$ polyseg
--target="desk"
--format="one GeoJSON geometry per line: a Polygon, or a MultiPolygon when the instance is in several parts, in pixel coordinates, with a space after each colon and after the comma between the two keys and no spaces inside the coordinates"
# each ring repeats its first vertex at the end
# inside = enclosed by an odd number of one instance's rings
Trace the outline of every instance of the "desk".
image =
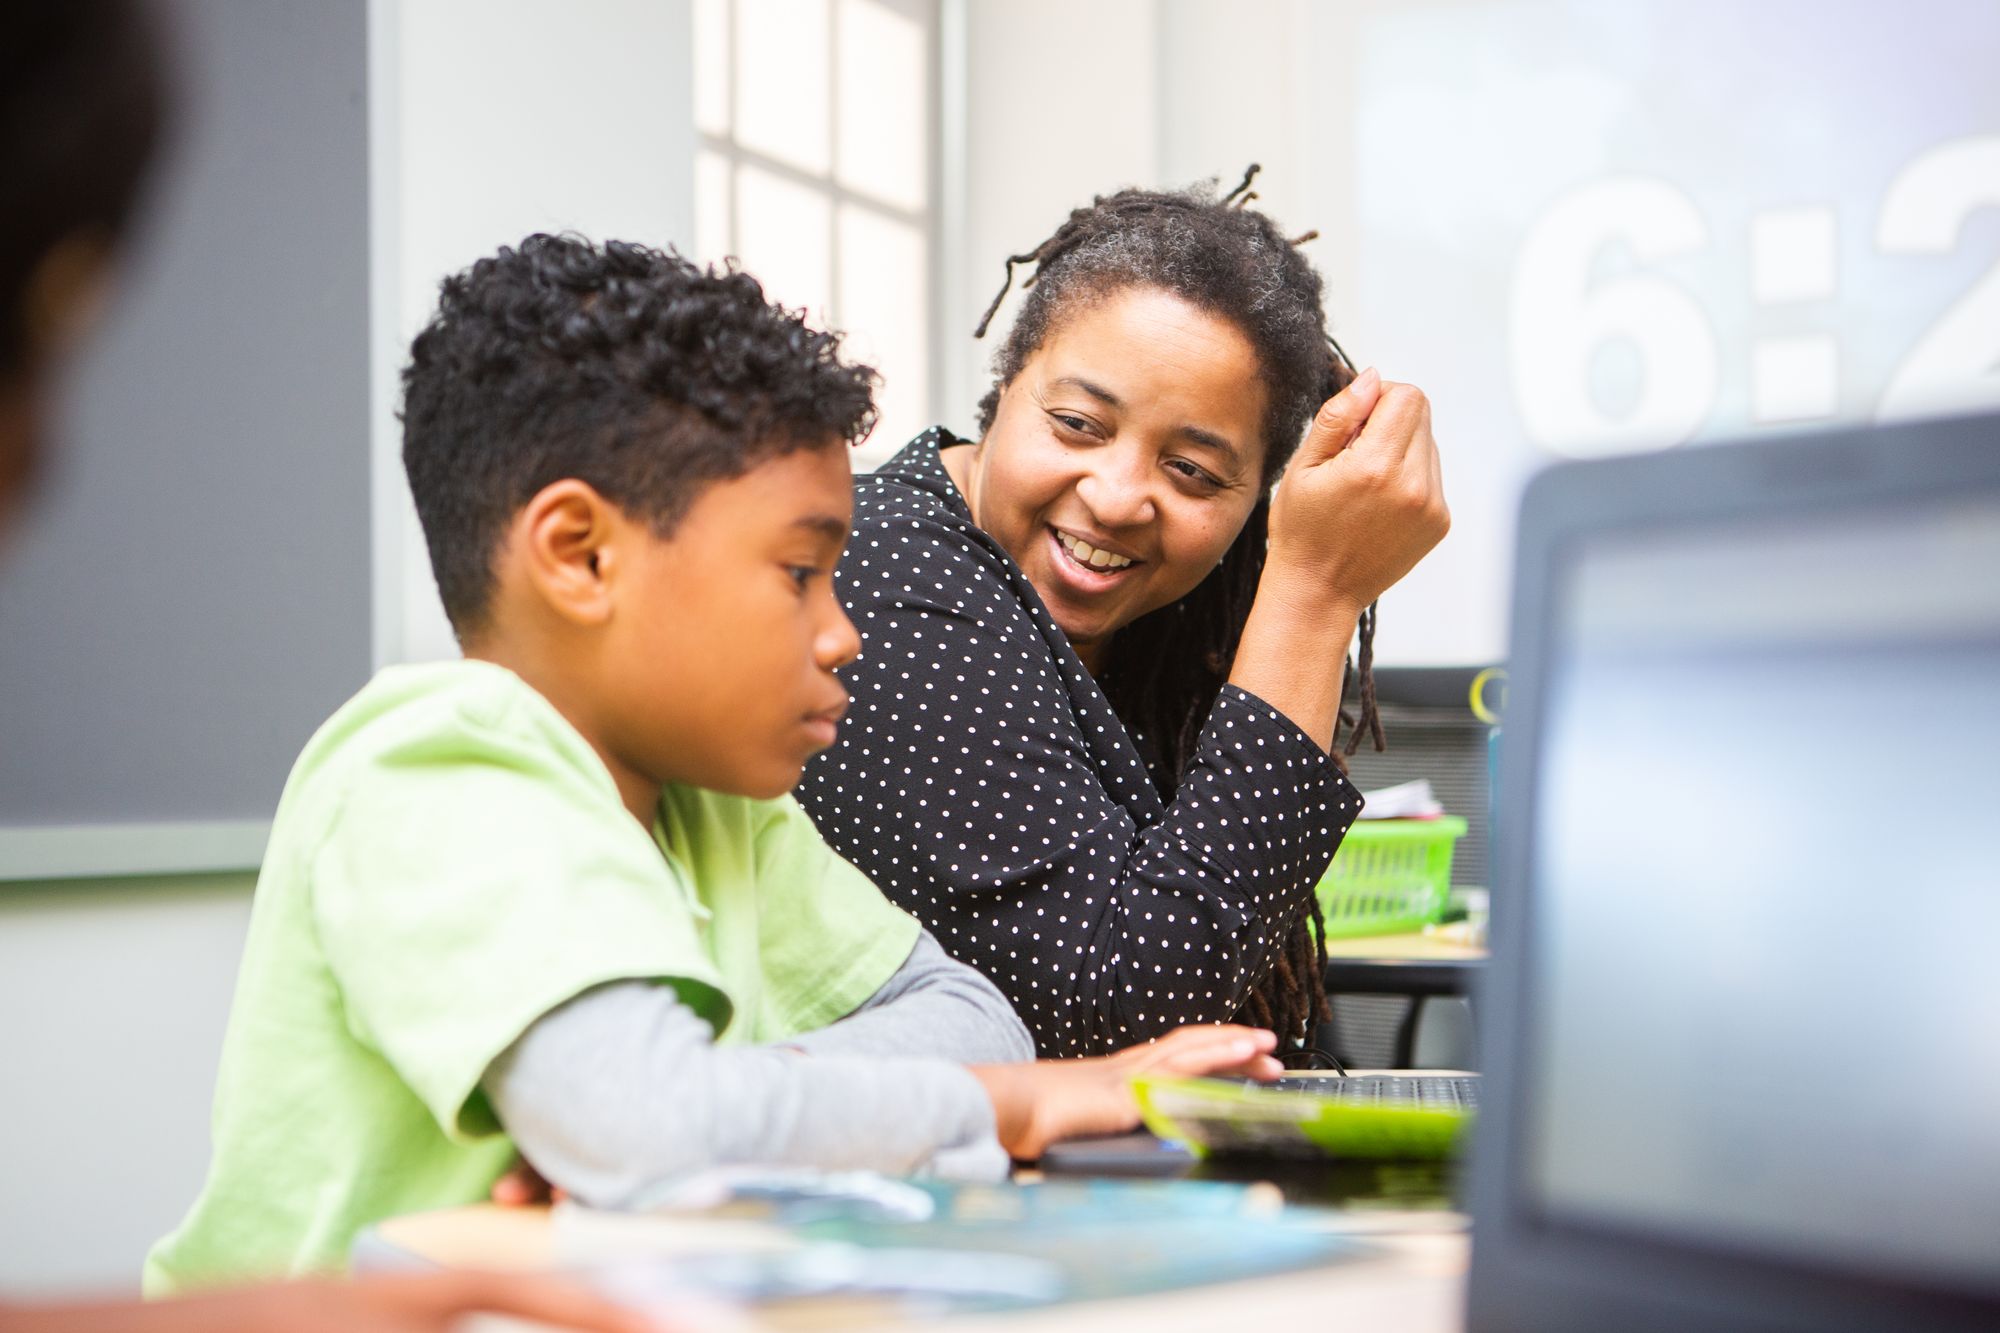
{"type": "Polygon", "coordinates": [[[1407,934],[1331,939],[1326,942],[1328,958],[1324,984],[1329,995],[1346,993],[1403,995],[1411,999],[1410,1009],[1399,1024],[1391,1064],[1406,1069],[1413,1064],[1416,1033],[1424,1001],[1434,996],[1465,995],[1469,990],[1473,976],[1484,968],[1488,955],[1486,948],[1445,941],[1416,931],[1407,934]]]}
{"type": "MultiPolygon", "coordinates": [[[[924,1322],[921,1327],[980,1333],[1100,1333],[1137,1327],[1149,1333],[1207,1333],[1255,1322],[1272,1329],[1323,1327],[1397,1330],[1401,1333],[1455,1333],[1463,1328],[1464,1285],[1470,1241],[1463,1231],[1369,1237],[1378,1252],[1349,1262],[1309,1271],[1107,1301],[924,1322]]],[[[364,1266],[386,1266],[400,1260],[445,1266],[530,1271],[560,1267],[563,1259],[550,1209],[476,1206],[393,1219],[374,1228],[357,1251],[364,1266]]],[[[844,1331],[906,1329],[917,1325],[875,1314],[837,1317],[822,1307],[806,1320],[796,1311],[774,1311],[749,1320],[685,1325],[695,1333],[705,1328],[763,1329],[836,1328],[844,1331]]]]}

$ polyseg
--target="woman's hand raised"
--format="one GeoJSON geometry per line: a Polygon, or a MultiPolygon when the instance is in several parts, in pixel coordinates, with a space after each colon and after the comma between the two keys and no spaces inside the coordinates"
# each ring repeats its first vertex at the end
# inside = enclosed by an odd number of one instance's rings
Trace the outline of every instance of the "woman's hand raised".
{"type": "Polygon", "coordinates": [[[1340,700],[1341,667],[1360,613],[1438,543],[1449,528],[1427,398],[1411,385],[1383,383],[1372,368],[1322,406],[1275,490],[1271,508],[1268,558],[1228,679],[1291,718],[1324,750],[1331,750],[1340,700]]]}
{"type": "Polygon", "coordinates": [[[1265,583],[1278,579],[1289,593],[1330,601],[1355,615],[1404,575],[1445,536],[1450,524],[1427,397],[1412,385],[1384,382],[1372,367],[1320,408],[1273,497],[1265,583]]]}

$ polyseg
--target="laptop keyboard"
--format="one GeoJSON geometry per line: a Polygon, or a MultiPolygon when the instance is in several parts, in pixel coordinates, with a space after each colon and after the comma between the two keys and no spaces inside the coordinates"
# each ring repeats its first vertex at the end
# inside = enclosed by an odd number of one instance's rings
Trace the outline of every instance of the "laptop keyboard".
{"type": "Polygon", "coordinates": [[[1478,1076],[1455,1071],[1397,1072],[1342,1077],[1297,1073],[1270,1084],[1168,1078],[1140,1081],[1139,1092],[1147,1125],[1163,1137],[1181,1140],[1212,1154],[1341,1159],[1434,1159],[1454,1155],[1476,1116],[1478,1076]]]}
{"type": "Polygon", "coordinates": [[[1345,1102],[1374,1105],[1398,1105],[1437,1110],[1476,1110],[1478,1076],[1362,1075],[1349,1077],[1320,1077],[1281,1080],[1267,1089],[1282,1093],[1303,1093],[1335,1098],[1345,1102]]]}

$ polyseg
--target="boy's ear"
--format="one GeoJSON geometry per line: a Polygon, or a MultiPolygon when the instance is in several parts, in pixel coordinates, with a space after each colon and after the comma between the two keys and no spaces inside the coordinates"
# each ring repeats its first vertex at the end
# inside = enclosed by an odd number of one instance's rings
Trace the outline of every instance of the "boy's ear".
{"type": "Polygon", "coordinates": [[[586,482],[571,478],[552,483],[531,498],[517,517],[515,533],[527,582],[559,617],[580,624],[598,624],[609,618],[611,610],[610,584],[615,554],[613,535],[621,519],[615,507],[586,482]]]}

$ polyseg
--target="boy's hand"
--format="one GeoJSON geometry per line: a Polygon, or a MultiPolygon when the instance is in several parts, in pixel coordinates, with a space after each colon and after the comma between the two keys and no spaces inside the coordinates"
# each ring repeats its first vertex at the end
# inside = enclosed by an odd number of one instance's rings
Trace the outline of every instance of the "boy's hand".
{"type": "Polygon", "coordinates": [[[554,1186],[546,1179],[523,1157],[517,1156],[510,1169],[496,1180],[489,1191],[490,1202],[503,1207],[522,1207],[542,1205],[563,1201],[567,1197],[566,1192],[554,1186]]]}
{"type": "Polygon", "coordinates": [[[1141,1073],[1158,1073],[1185,1076],[1219,1075],[1274,1080],[1283,1069],[1271,1055],[1277,1040],[1270,1031],[1234,1025],[1200,1025],[1179,1028],[1158,1039],[1105,1057],[970,1068],[986,1088],[995,1108],[997,1134],[1002,1145],[1016,1160],[1036,1160],[1049,1143],[1069,1137],[1127,1131],[1139,1125],[1139,1114],[1130,1081],[1141,1073]]]}

